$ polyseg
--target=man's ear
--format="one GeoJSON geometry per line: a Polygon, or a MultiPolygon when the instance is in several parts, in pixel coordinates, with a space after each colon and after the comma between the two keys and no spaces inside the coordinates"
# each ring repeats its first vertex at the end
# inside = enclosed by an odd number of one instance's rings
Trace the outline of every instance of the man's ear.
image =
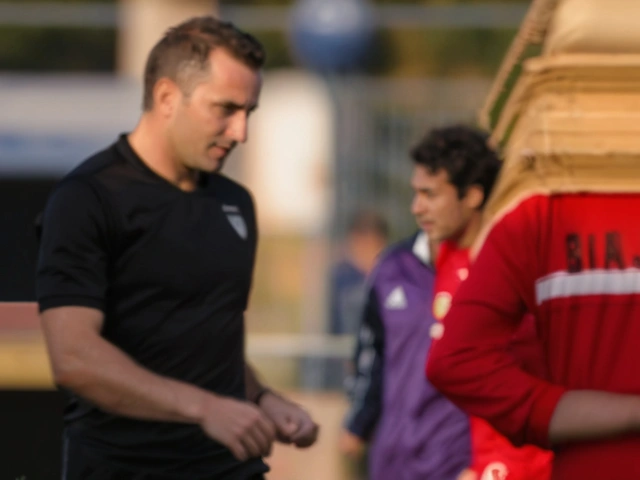
{"type": "Polygon", "coordinates": [[[156,83],[153,89],[154,105],[154,109],[160,112],[162,116],[166,117],[171,116],[175,108],[175,106],[180,96],[180,89],[174,82],[167,78],[161,78],[156,83]]]}
{"type": "Polygon", "coordinates": [[[468,207],[473,210],[480,209],[485,199],[484,191],[482,187],[478,185],[471,185],[467,190],[464,200],[468,207]]]}

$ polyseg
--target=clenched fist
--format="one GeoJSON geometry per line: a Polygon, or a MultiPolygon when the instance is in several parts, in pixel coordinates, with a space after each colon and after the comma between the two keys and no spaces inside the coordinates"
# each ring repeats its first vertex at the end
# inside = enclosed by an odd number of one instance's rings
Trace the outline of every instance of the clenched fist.
{"type": "Polygon", "coordinates": [[[283,443],[291,443],[300,448],[305,448],[314,444],[317,439],[319,431],[319,426],[314,422],[309,414],[300,406],[288,400],[273,392],[269,391],[261,399],[259,403],[260,408],[269,419],[274,423],[278,440],[283,443]]]}
{"type": "Polygon", "coordinates": [[[276,429],[273,422],[257,407],[250,403],[226,397],[216,397],[212,396],[205,406],[204,413],[200,425],[204,432],[210,437],[228,447],[237,459],[243,461],[253,457],[268,456],[271,452],[271,448],[276,436],[276,429]]]}

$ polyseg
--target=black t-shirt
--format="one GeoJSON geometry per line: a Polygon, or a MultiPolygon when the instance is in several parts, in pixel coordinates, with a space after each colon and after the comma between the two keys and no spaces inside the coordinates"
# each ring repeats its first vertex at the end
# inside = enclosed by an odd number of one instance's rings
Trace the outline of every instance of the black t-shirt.
{"type": "MultiPolygon", "coordinates": [[[[115,144],[88,159],[61,181],[52,194],[44,211],[37,277],[37,296],[41,311],[58,306],[86,306],[104,311],[105,319],[102,335],[147,369],[161,375],[185,381],[221,395],[245,399],[244,372],[244,315],[251,284],[257,237],[254,209],[250,194],[241,186],[219,174],[205,175],[196,191],[186,193],[156,174],[141,161],[123,135],[115,144]]],[[[236,461],[229,450],[205,436],[197,425],[142,421],[112,415],[72,394],[65,413],[65,433],[71,442],[79,442],[94,456],[126,469],[153,473],[176,474],[178,478],[239,478],[268,470],[260,458],[243,463],[236,461]]]]}

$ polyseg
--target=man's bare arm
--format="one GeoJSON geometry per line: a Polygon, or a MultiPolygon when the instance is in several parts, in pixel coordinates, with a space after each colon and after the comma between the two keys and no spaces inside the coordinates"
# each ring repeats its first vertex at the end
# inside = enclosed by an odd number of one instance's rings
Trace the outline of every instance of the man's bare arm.
{"type": "Polygon", "coordinates": [[[610,437],[615,437],[630,433],[640,433],[640,396],[619,394],[589,390],[573,390],[566,393],[562,396],[555,409],[549,425],[549,440],[552,445],[559,445],[563,443],[602,439],[610,437]]]}
{"type": "Polygon", "coordinates": [[[98,310],[84,307],[59,307],[44,311],[40,317],[50,356],[54,380],[57,384],[72,391],[103,409],[118,415],[140,419],[197,424],[212,438],[226,445],[241,460],[251,457],[268,454],[275,435],[275,429],[271,422],[253,405],[217,395],[190,384],[158,375],[141,366],[114,345],[103,338],[100,333],[104,319],[103,313],[98,310]]]}
{"type": "Polygon", "coordinates": [[[101,337],[100,332],[104,318],[103,313],[98,310],[82,307],[61,307],[44,311],[42,315],[42,325],[48,348],[55,383],[71,390],[105,410],[120,415],[142,419],[198,424],[202,418],[206,402],[213,396],[194,386],[154,374],[136,363],[122,351],[101,337]]]}

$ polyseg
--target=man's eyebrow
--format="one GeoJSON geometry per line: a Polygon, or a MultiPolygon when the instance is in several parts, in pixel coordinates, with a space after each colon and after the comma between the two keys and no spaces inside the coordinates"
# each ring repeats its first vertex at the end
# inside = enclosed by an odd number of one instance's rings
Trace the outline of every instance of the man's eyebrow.
{"type": "Polygon", "coordinates": [[[258,108],[257,104],[246,107],[233,101],[226,101],[222,100],[224,101],[214,101],[213,104],[219,106],[221,106],[227,108],[232,108],[236,110],[241,110],[245,109],[249,112],[253,112],[254,111],[258,108]]]}

